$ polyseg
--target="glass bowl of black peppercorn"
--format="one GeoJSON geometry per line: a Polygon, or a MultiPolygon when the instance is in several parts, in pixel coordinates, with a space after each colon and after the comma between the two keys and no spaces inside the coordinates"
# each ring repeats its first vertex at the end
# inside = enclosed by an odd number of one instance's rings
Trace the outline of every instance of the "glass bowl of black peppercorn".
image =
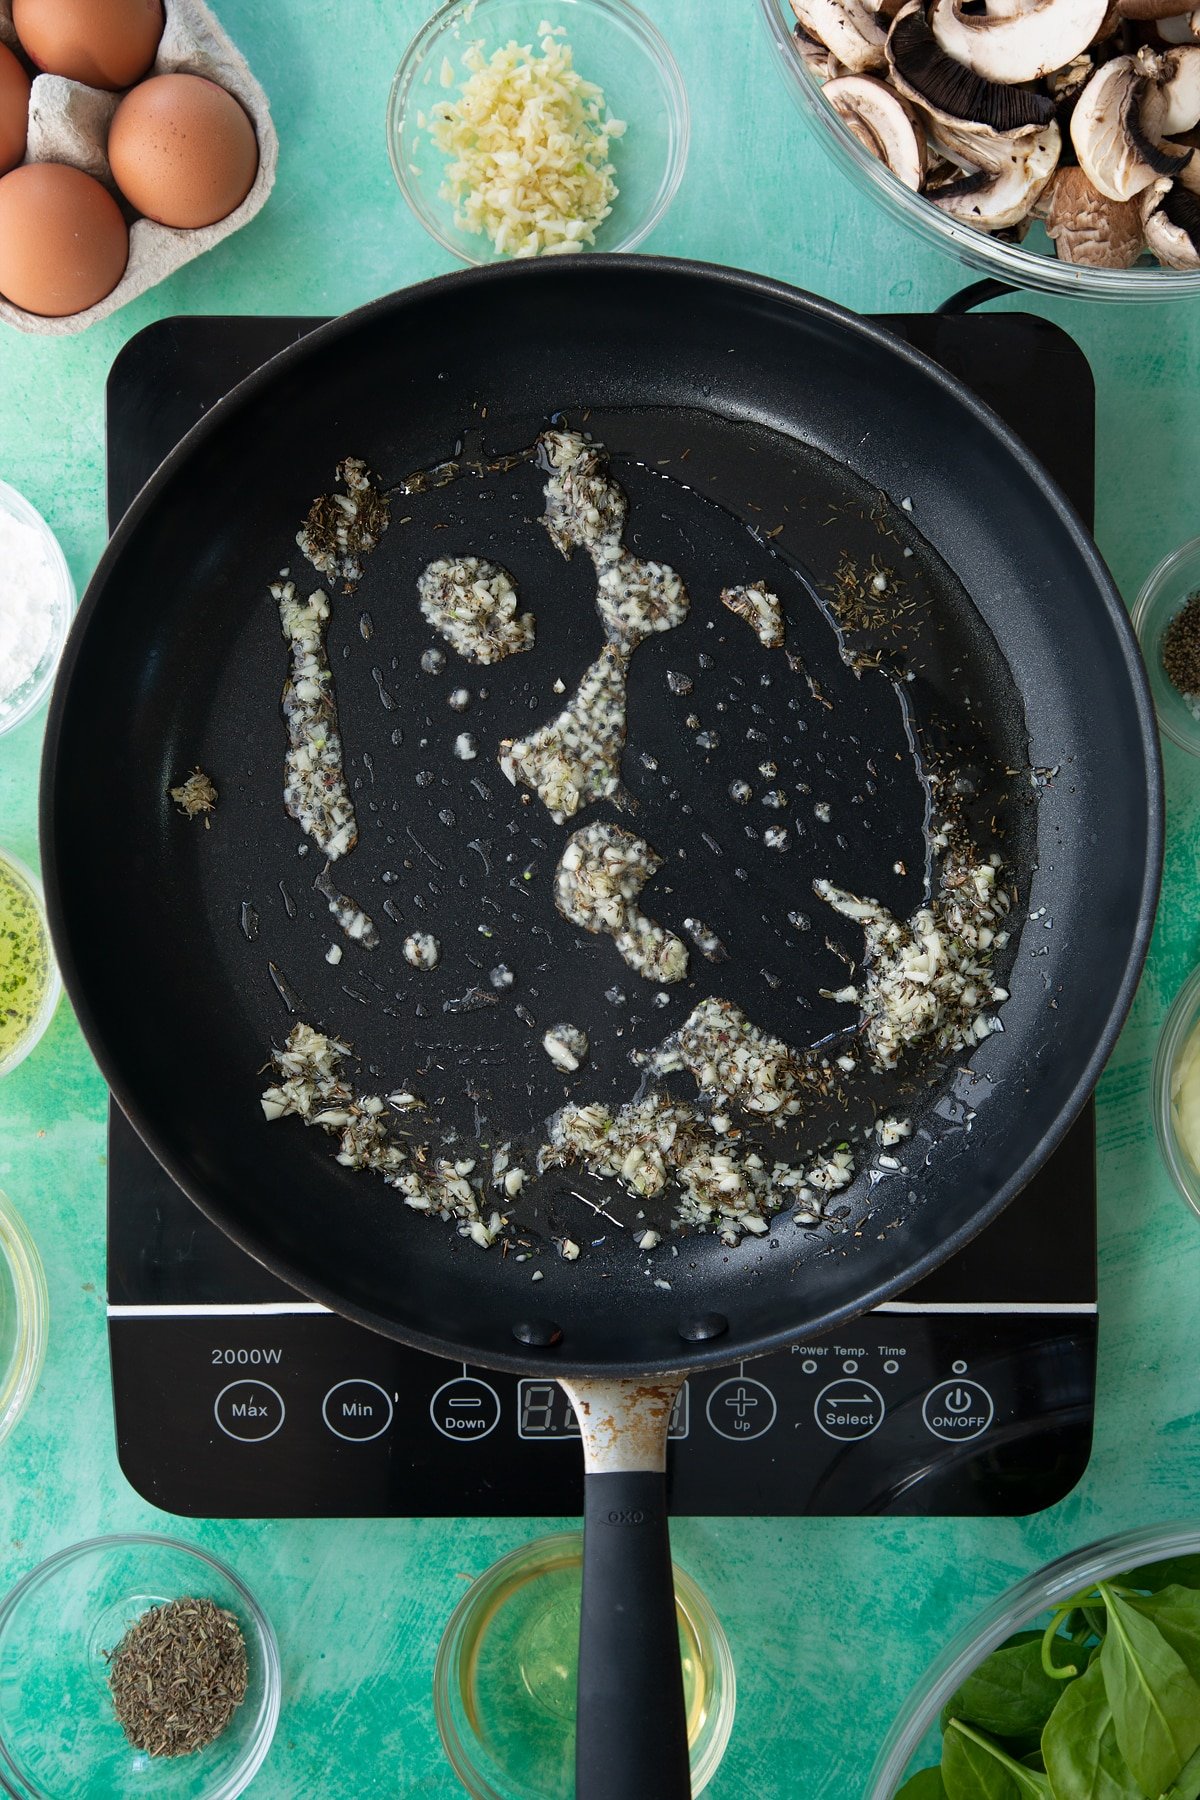
{"type": "Polygon", "coordinates": [[[1200,755],[1200,538],[1192,539],[1162,559],[1145,580],[1134,604],[1132,618],[1146,666],[1160,728],[1166,737],[1189,753],[1200,755]]]}
{"type": "Polygon", "coordinates": [[[148,1800],[235,1800],[253,1780],[268,1752],[280,1710],[280,1658],[273,1630],[254,1597],[230,1568],[202,1549],[150,1533],[93,1539],[59,1551],[27,1574],[0,1603],[0,1790],[32,1800],[87,1794],[90,1800],[137,1794],[148,1800]]]}

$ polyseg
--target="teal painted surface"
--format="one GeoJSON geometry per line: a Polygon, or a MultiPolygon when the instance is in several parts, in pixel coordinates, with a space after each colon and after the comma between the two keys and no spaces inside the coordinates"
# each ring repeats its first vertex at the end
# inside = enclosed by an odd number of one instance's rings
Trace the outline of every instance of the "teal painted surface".
{"type": "MultiPolygon", "coordinates": [[[[1195,1348],[1200,1226],[1171,1189],[1152,1140],[1147,1084],[1156,1033],[1173,992],[1200,955],[1200,764],[1166,747],[1169,841],[1164,909],[1136,1007],[1100,1089],[1101,1333],[1099,1420],[1094,1460],[1079,1490],[1052,1512],[1026,1522],[679,1521],[675,1554],[706,1588],[727,1628],[739,1670],[739,1718],[712,1800],[853,1800],[894,1711],[944,1635],[1012,1580],[1051,1556],[1113,1529],[1200,1513],[1200,1359],[1195,1348]]],[[[262,1598],[282,1641],[286,1702],[274,1750],[252,1791],[263,1800],[447,1797],[460,1791],[439,1750],[428,1693],[436,1641],[465,1581],[545,1522],[176,1523],[138,1500],[119,1473],[111,1441],[103,1301],[104,1090],[65,1002],[40,1050],[0,1086],[0,1180],[35,1233],[48,1271],[53,1323],[44,1377],[30,1410],[0,1454],[0,1586],[58,1547],[99,1531],[164,1528],[224,1553],[262,1598]]],[[[82,589],[104,543],[102,398],[105,374],[121,344],[151,319],[177,312],[337,312],[449,265],[406,212],[388,168],[381,127],[390,72],[424,12],[423,0],[217,0],[217,9],[269,91],[282,142],[278,189],[256,222],[97,329],[65,342],[0,335],[0,474],[50,518],[82,589]]],[[[691,162],[677,203],[646,248],[763,270],[865,311],[930,307],[970,278],[952,261],[913,242],[835,172],[792,108],[751,0],[644,0],[673,45],[689,87],[695,124],[691,162]]],[[[1098,379],[1100,435],[1097,536],[1127,599],[1162,553],[1200,530],[1195,461],[1200,443],[1200,306],[1105,307],[1036,298],[1020,303],[1063,324],[1086,349],[1098,379]]],[[[0,843],[37,862],[35,792],[42,719],[0,740],[0,843]]]]}

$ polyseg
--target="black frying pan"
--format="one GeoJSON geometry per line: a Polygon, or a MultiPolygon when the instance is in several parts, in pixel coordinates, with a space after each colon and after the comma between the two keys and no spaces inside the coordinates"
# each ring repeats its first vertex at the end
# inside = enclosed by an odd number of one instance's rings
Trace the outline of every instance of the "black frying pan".
{"type": "Polygon", "coordinates": [[[55,946],[83,1027],[117,1099],[174,1179],[237,1242],[301,1290],[368,1326],[448,1357],[565,1378],[581,1418],[590,1471],[579,1733],[579,1794],[591,1800],[687,1793],[661,1475],[669,1397],[688,1369],[769,1351],[858,1314],[911,1283],[986,1226],[1050,1153],[1093,1086],[1131,999],[1152,922],[1162,833],[1156,734],[1133,637],[1094,544],[1045,473],[991,414],[934,365],[853,315],[759,278],[665,260],[592,258],[459,274],[391,297],[316,332],[237,388],[168,458],[116,531],[81,607],[52,703],[42,786],[43,857],[55,946]],[[902,1097],[918,1126],[895,1171],[865,1169],[818,1229],[778,1216],[768,1235],[732,1248],[693,1234],[641,1254],[628,1195],[565,1170],[529,1184],[507,1256],[406,1211],[379,1181],[338,1168],[321,1133],[261,1119],[258,1072],[291,1023],[270,963],[308,1018],[353,1040],[364,1086],[421,1085],[439,1121],[469,1139],[538,1129],[568,1092],[620,1101],[635,1085],[627,1052],[655,1043],[705,991],[729,994],[764,1028],[810,1043],[847,1023],[831,1000],[862,938],[811,898],[816,873],[908,913],[921,899],[923,792],[905,748],[895,682],[846,669],[819,600],[841,559],[879,553],[912,584],[915,622],[898,652],[932,747],[958,770],[975,828],[995,825],[1019,898],[1005,1025],[958,1071],[902,1097]],[[283,738],[276,705],[287,662],[265,583],[283,563],[300,573],[295,527],[344,454],[363,455],[388,483],[453,454],[464,432],[484,457],[526,443],[560,410],[608,443],[631,502],[629,543],[679,569],[694,595],[689,623],[636,652],[624,773],[636,828],[671,856],[645,898],[665,924],[699,914],[731,948],[658,1007],[608,943],[570,930],[549,904],[550,875],[567,833],[505,784],[493,761],[497,737],[547,716],[556,676],[569,688],[601,646],[588,567],[560,560],[537,524],[541,476],[528,464],[393,502],[393,523],[354,597],[337,600],[330,644],[362,841],[336,873],[389,934],[376,952],[325,962],[332,927],[280,801],[283,738]],[[454,660],[432,677],[418,663],[434,637],[415,609],[415,576],[432,555],[487,554],[512,569],[539,623],[537,650],[484,671],[454,660]],[[780,592],[804,670],[788,668],[715,602],[720,586],[761,576],[780,592]],[[792,789],[787,854],[764,850],[765,816],[730,799],[731,781],[773,762],[792,789]],[[542,1030],[567,1017],[592,1035],[590,1064],[565,1087],[537,1046],[542,1030]],[[221,792],[211,833],[178,817],[165,790],[199,763],[221,792]],[[434,977],[409,970],[397,945],[414,928],[438,934],[444,958],[434,977]],[[518,977],[497,1005],[457,1005],[501,961],[518,977]],[[473,765],[450,754],[464,728],[482,747],[473,765]],[[445,702],[460,683],[474,696],[465,715],[445,702]]]}

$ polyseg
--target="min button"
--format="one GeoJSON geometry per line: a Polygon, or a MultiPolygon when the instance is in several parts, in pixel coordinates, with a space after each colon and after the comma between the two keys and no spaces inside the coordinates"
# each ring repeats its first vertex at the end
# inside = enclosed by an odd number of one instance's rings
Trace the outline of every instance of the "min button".
{"type": "Polygon", "coordinates": [[[282,1396],[271,1385],[248,1379],[242,1379],[229,1384],[220,1391],[214,1403],[214,1413],[218,1426],[228,1437],[245,1442],[262,1442],[274,1436],[282,1426],[286,1412],[282,1396]]]}
{"type": "Polygon", "coordinates": [[[344,1380],[329,1390],[323,1402],[322,1411],[325,1424],[333,1434],[347,1441],[364,1442],[380,1437],[390,1426],[393,1415],[393,1406],[389,1395],[374,1382],[360,1378],[344,1380]]]}

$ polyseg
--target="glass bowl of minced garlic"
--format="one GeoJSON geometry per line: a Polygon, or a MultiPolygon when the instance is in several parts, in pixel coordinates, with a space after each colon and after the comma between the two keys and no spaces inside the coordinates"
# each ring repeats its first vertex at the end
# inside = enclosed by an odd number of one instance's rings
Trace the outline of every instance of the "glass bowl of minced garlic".
{"type": "Polygon", "coordinates": [[[657,28],[626,0],[450,0],[427,21],[409,46],[393,79],[387,110],[387,142],[394,175],[410,207],[435,240],[463,261],[478,264],[588,251],[627,251],[640,244],[663,217],[682,179],[691,134],[686,89],[671,50],[657,28]]]}

